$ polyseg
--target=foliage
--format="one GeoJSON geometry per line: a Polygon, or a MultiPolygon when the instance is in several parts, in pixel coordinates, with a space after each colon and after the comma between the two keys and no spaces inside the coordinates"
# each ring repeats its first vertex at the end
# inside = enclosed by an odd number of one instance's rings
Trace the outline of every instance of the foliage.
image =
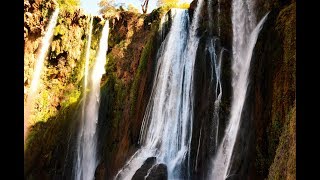
{"type": "Polygon", "coordinates": [[[295,134],[296,130],[296,106],[294,105],[295,106],[291,108],[289,113],[287,114],[286,121],[283,128],[284,129],[280,137],[279,138],[279,144],[276,150],[276,154],[272,164],[270,167],[269,172],[268,179],[296,179],[296,152],[295,154],[296,148],[296,138],[295,134]]]}
{"type": "Polygon", "coordinates": [[[275,28],[279,33],[282,38],[283,58],[277,65],[279,73],[276,76],[273,98],[277,100],[273,103],[274,108],[272,121],[270,135],[273,138],[270,138],[270,151],[272,151],[272,155],[270,161],[270,165],[268,179],[296,179],[295,175],[296,169],[296,156],[295,152],[296,148],[295,144],[296,142],[295,132],[296,112],[295,98],[296,79],[295,75],[296,71],[296,41],[295,36],[296,32],[295,28],[291,28],[296,24],[296,3],[294,2],[284,8],[280,11],[276,21],[276,26],[275,28]]]}
{"type": "Polygon", "coordinates": [[[186,9],[187,9],[191,6],[190,5],[189,3],[166,3],[162,5],[163,9],[167,11],[173,8],[186,9]]]}
{"type": "MultiPolygon", "coordinates": [[[[139,13],[139,9],[137,9],[134,5],[130,3],[127,5],[124,3],[116,3],[115,0],[101,0],[98,4],[101,9],[100,8],[99,13],[105,15],[103,16],[108,17],[113,16],[121,11],[129,11],[135,13],[139,13]]],[[[117,14],[116,16],[118,16],[117,14]]]]}
{"type": "Polygon", "coordinates": [[[61,36],[65,35],[65,33],[69,30],[65,28],[67,27],[60,25],[59,25],[55,27],[54,32],[54,36],[56,36],[61,35],[61,36]]]}
{"type": "Polygon", "coordinates": [[[117,11],[116,7],[115,0],[101,0],[98,4],[101,9],[100,8],[99,13],[104,14],[110,14],[110,13],[112,14],[117,11]]]}
{"type": "Polygon", "coordinates": [[[179,2],[179,0],[158,0],[158,5],[160,6],[166,4],[178,4],[179,2]]]}
{"type": "Polygon", "coordinates": [[[166,9],[168,10],[172,8],[188,9],[190,6],[190,4],[188,3],[180,3],[179,0],[159,0],[158,2],[158,6],[162,6],[166,9]]]}
{"type": "Polygon", "coordinates": [[[77,108],[77,103],[73,103],[66,107],[61,109],[58,114],[54,116],[49,118],[47,122],[38,122],[34,125],[31,128],[25,143],[24,160],[24,171],[25,179],[41,179],[44,177],[52,176],[53,170],[55,175],[61,173],[62,166],[57,166],[57,162],[65,160],[66,151],[68,140],[72,131],[70,130],[74,114],[77,108]],[[40,173],[46,176],[42,176],[38,174],[40,173]]]}
{"type": "MultiPolygon", "coordinates": [[[[83,37],[86,33],[84,29],[85,25],[85,17],[81,17],[77,12],[68,12],[66,9],[59,14],[57,24],[54,30],[53,39],[48,54],[48,59],[44,63],[44,72],[42,77],[41,86],[39,89],[39,93],[35,99],[36,102],[33,110],[30,110],[34,113],[30,117],[31,124],[34,124],[38,122],[46,122],[49,118],[54,116],[63,108],[77,101],[80,95],[80,88],[84,58],[84,55],[82,50],[86,41],[83,37]]],[[[25,53],[29,54],[29,52],[25,53]]]]}
{"type": "Polygon", "coordinates": [[[80,0],[57,0],[58,3],[61,7],[61,5],[70,6],[79,6],[80,4],[80,0]]]}
{"type": "MultiPolygon", "coordinates": [[[[264,129],[257,138],[256,153],[256,169],[258,174],[264,177],[269,176],[268,179],[294,179],[295,169],[295,92],[295,75],[296,71],[295,66],[296,61],[295,56],[296,43],[295,36],[295,23],[295,3],[290,4],[292,5],[281,7],[280,11],[272,11],[269,16],[263,31],[261,31],[261,40],[257,42],[257,52],[264,51],[264,55],[259,57],[265,56],[268,58],[261,58],[265,61],[272,60],[272,65],[267,65],[270,67],[265,67],[266,71],[270,74],[270,89],[271,97],[270,104],[270,119],[263,124],[264,129]],[[265,44],[264,48],[260,48],[260,43],[265,44]],[[271,34],[266,34],[263,32],[268,32],[271,34]]],[[[262,86],[265,87],[267,83],[262,86]]]]}
{"type": "Polygon", "coordinates": [[[133,83],[130,94],[130,98],[131,106],[130,111],[131,115],[134,111],[134,108],[137,101],[138,94],[138,90],[142,74],[144,73],[147,68],[147,64],[148,60],[152,53],[155,47],[154,46],[154,42],[156,41],[158,26],[160,24],[156,23],[155,26],[152,27],[152,31],[146,44],[145,47],[142,52],[140,58],[140,62],[139,64],[137,73],[136,73],[134,78],[133,83]]]}
{"type": "Polygon", "coordinates": [[[80,5],[80,0],[57,0],[60,9],[68,12],[73,12],[74,10],[75,9],[79,7],[80,5]]]}
{"type": "MultiPolygon", "coordinates": [[[[115,3],[115,0],[102,0],[98,3],[101,8],[99,11],[102,14],[106,14],[104,15],[109,16],[116,13],[117,11],[121,11],[125,10],[122,8],[125,7],[124,3],[115,3]]],[[[160,0],[158,1],[157,2],[157,6],[161,6],[163,11],[164,10],[167,11],[173,8],[187,9],[191,6],[190,5],[189,3],[179,3],[179,0],[160,0]]],[[[141,9],[144,14],[147,12],[149,0],[140,0],[141,4],[141,9]]],[[[139,13],[139,9],[137,9],[137,7],[130,3],[126,6],[127,11],[133,12],[135,13],[139,13]]]]}
{"type": "Polygon", "coordinates": [[[139,11],[133,4],[129,3],[127,8],[129,9],[127,10],[135,13],[139,13],[139,11]]]}

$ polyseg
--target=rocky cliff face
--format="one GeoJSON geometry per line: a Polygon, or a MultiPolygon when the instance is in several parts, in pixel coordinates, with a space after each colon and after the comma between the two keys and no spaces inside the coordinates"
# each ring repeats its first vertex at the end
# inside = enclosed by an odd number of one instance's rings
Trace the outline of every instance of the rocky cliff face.
{"type": "MultiPolygon", "coordinates": [[[[54,30],[54,36],[47,56],[44,62],[43,72],[41,74],[41,79],[34,111],[34,116],[30,118],[33,124],[36,122],[43,121],[56,114],[61,107],[65,107],[69,102],[70,94],[76,90],[80,80],[81,72],[82,58],[81,60],[82,52],[81,50],[84,46],[85,42],[84,42],[86,22],[86,17],[80,14],[80,10],[69,12],[62,9],[59,15],[57,25],[54,30]]],[[[24,60],[24,81],[25,101],[29,90],[35,66],[39,52],[42,46],[41,41],[44,35],[50,18],[54,10],[57,6],[57,3],[53,1],[25,1],[25,22],[24,26],[25,32],[25,41],[24,45],[25,49],[24,60]]],[[[72,98],[70,101],[75,101],[72,98]]]]}
{"type": "MultiPolygon", "coordinates": [[[[85,30],[87,18],[81,14],[80,10],[75,9],[71,12],[61,9],[59,15],[57,25],[54,30],[54,34],[51,45],[44,63],[43,71],[41,74],[39,86],[35,99],[35,104],[31,110],[31,114],[29,118],[29,132],[25,144],[25,154],[24,158],[25,168],[25,179],[36,178],[45,179],[59,177],[61,176],[65,158],[67,142],[65,138],[69,136],[71,119],[76,108],[76,103],[80,97],[81,91],[80,92],[82,73],[82,50],[85,44],[85,30]]],[[[41,41],[47,27],[50,18],[54,10],[58,5],[55,1],[45,0],[39,0],[35,1],[24,1],[25,18],[24,25],[25,33],[24,45],[25,49],[24,60],[24,78],[25,102],[26,101],[37,57],[42,46],[41,41]]]]}
{"type": "Polygon", "coordinates": [[[278,7],[271,10],[268,20],[265,25],[258,40],[255,50],[253,65],[252,80],[252,90],[254,94],[252,104],[255,133],[256,137],[255,142],[256,157],[255,158],[256,170],[258,177],[262,177],[270,179],[295,179],[296,158],[295,147],[296,140],[295,135],[295,124],[296,120],[295,116],[296,102],[296,37],[296,5],[295,1],[280,1],[278,7]]]}
{"type": "MultiPolygon", "coordinates": [[[[103,92],[103,97],[102,102],[108,102],[113,99],[108,106],[101,106],[110,108],[104,109],[100,108],[99,131],[101,139],[99,140],[100,146],[100,150],[102,155],[100,164],[97,170],[97,179],[104,179],[113,177],[117,171],[121,168],[129,157],[136,151],[139,146],[138,141],[142,121],[145,109],[150,96],[156,62],[157,51],[163,40],[159,30],[160,20],[164,13],[160,8],[147,15],[138,15],[134,13],[126,12],[120,13],[118,17],[113,18],[112,20],[109,42],[111,46],[108,55],[108,63],[106,66],[106,76],[107,82],[102,88],[108,90],[103,92]]],[[[168,26],[164,26],[163,33],[168,33],[168,26]]]]}
{"type": "MultiPolygon", "coordinates": [[[[166,10],[158,9],[147,15],[143,15],[124,11],[118,11],[114,15],[107,17],[110,21],[109,48],[107,60],[106,71],[101,83],[101,107],[99,111],[98,131],[99,135],[98,154],[100,154],[100,162],[96,174],[97,179],[111,178],[138,146],[137,142],[145,108],[150,94],[157,50],[170,26],[166,22],[162,31],[162,36],[158,32],[160,21],[166,10]]],[[[65,178],[71,176],[73,164],[72,162],[75,145],[74,141],[77,130],[76,116],[83,91],[81,93],[83,75],[85,48],[87,42],[89,19],[80,9],[65,8],[60,10],[57,24],[54,30],[54,36],[45,61],[44,68],[41,78],[41,84],[37,98],[29,134],[26,141],[25,158],[25,178],[30,179],[34,178],[38,179],[65,178]]],[[[58,5],[55,1],[25,1],[25,101],[32,77],[33,67],[36,61],[37,53],[41,47],[41,40],[52,13],[58,5]]],[[[104,20],[96,16],[93,21],[92,41],[90,51],[90,64],[94,59],[99,41],[101,31],[104,20]]]]}
{"type": "MultiPolygon", "coordinates": [[[[295,119],[295,89],[296,85],[295,54],[296,45],[295,32],[295,1],[260,1],[255,1],[257,17],[258,21],[268,12],[270,12],[261,32],[254,50],[250,73],[250,82],[239,134],[235,148],[235,164],[231,171],[238,177],[249,179],[295,179],[295,119]]],[[[195,79],[196,104],[192,150],[192,158],[195,178],[201,179],[206,178],[206,174],[210,169],[207,157],[213,154],[209,136],[211,131],[210,126],[212,121],[214,94],[212,84],[209,80],[211,70],[206,43],[210,36],[218,39],[216,50],[223,48],[227,50],[223,58],[222,83],[223,87],[222,106],[220,112],[221,122],[220,129],[224,128],[228,121],[231,99],[231,60],[232,42],[231,1],[220,0],[220,15],[218,11],[218,1],[213,0],[210,5],[209,1],[204,1],[201,25],[198,31],[201,38],[198,50],[195,71],[195,79]],[[211,27],[209,23],[210,13],[213,20],[211,27]],[[198,147],[201,152],[197,156],[198,147]],[[207,7],[212,6],[211,12],[207,7]],[[202,137],[200,132],[207,135],[202,137]]],[[[190,12],[194,9],[197,1],[192,1],[190,12]]]]}
{"type": "MultiPolygon", "coordinates": [[[[194,88],[195,94],[195,104],[193,130],[192,141],[191,156],[192,168],[193,172],[191,173],[193,179],[207,179],[212,165],[210,159],[213,158],[215,150],[214,139],[216,138],[212,134],[215,125],[213,123],[214,109],[216,82],[217,81],[215,73],[213,72],[215,67],[212,63],[209,50],[209,45],[211,40],[214,40],[215,44],[214,46],[216,57],[218,60],[221,54],[221,77],[222,93],[220,109],[218,113],[220,118],[218,138],[220,142],[223,136],[225,127],[227,124],[229,115],[231,99],[231,56],[232,32],[230,10],[230,1],[221,1],[220,4],[221,11],[219,19],[217,14],[218,8],[217,1],[212,1],[211,5],[208,1],[204,1],[199,23],[198,35],[200,39],[199,46],[197,47],[197,51],[194,74],[195,80],[194,88]],[[223,25],[219,34],[218,21],[223,25]],[[219,53],[223,50],[223,53],[219,53]]],[[[193,1],[189,10],[191,17],[197,1],[193,1]]]]}
{"type": "MultiPolygon", "coordinates": [[[[233,168],[233,172],[246,179],[295,179],[295,60],[295,1],[285,0],[262,1],[256,0],[258,20],[267,12],[271,11],[261,31],[254,51],[251,68],[249,89],[238,144],[236,144],[237,154],[236,164],[243,164],[233,168]]],[[[106,17],[110,22],[109,47],[107,57],[106,72],[101,81],[101,101],[98,124],[98,144],[99,164],[96,171],[96,179],[109,179],[116,173],[139,146],[138,141],[140,129],[144,113],[151,91],[156,61],[157,50],[170,28],[171,18],[169,10],[168,21],[159,33],[160,18],[167,12],[162,9],[157,9],[150,14],[144,15],[118,10],[113,16],[95,17],[93,23],[93,33],[90,63],[94,59],[99,41],[101,29],[106,17]]],[[[25,157],[25,179],[62,179],[71,176],[75,133],[76,129],[76,114],[81,95],[85,49],[87,39],[89,18],[77,9],[61,9],[57,24],[41,78],[41,84],[34,111],[33,122],[26,142],[25,157]]],[[[210,38],[216,38],[216,51],[225,50],[222,56],[222,86],[223,92],[220,113],[220,128],[224,129],[228,121],[231,101],[231,75],[232,47],[231,0],[220,0],[219,7],[216,0],[212,0],[211,4],[205,1],[198,32],[200,39],[194,73],[195,81],[195,109],[192,142],[191,160],[193,179],[205,179],[210,168],[209,158],[213,155],[211,132],[215,91],[215,79],[211,80],[212,69],[207,43],[210,38]],[[212,26],[208,21],[212,17],[212,26]],[[208,5],[213,8],[209,11],[208,5]],[[217,12],[220,5],[220,13],[217,12]]],[[[25,12],[25,42],[24,75],[25,101],[30,86],[33,69],[41,43],[41,37],[44,33],[50,17],[58,3],[51,0],[24,0],[25,12]]],[[[190,17],[197,1],[192,1],[189,11],[190,17]]],[[[219,133],[219,140],[224,135],[222,130],[219,133]]],[[[162,170],[167,168],[161,166],[162,170]]]]}

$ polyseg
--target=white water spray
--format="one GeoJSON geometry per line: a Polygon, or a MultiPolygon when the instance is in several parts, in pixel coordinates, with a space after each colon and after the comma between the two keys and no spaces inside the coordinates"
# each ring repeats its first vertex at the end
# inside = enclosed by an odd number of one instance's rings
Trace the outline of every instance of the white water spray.
{"type": "Polygon", "coordinates": [[[189,179],[190,167],[190,153],[192,133],[193,115],[193,75],[195,58],[198,45],[199,39],[196,35],[196,31],[198,27],[199,19],[199,15],[204,0],[200,0],[195,11],[193,21],[188,34],[188,15],[186,10],[172,9],[173,18],[172,25],[168,34],[161,46],[158,53],[158,58],[154,82],[150,98],[146,110],[141,129],[139,142],[143,145],[116,175],[114,179],[131,179],[134,174],[141,166],[148,157],[156,157],[157,163],[162,163],[166,164],[168,171],[168,179],[189,179]],[[183,169],[184,165],[188,169],[183,169]]]}
{"type": "Polygon", "coordinates": [[[165,26],[164,28],[166,22],[168,22],[169,17],[170,16],[166,14],[163,16],[162,17],[160,21],[159,27],[159,31],[158,29],[161,39],[164,39],[165,37],[165,28],[164,30],[165,26]]]}
{"type": "Polygon", "coordinates": [[[59,8],[56,8],[54,12],[49,23],[49,25],[46,32],[41,44],[41,48],[37,61],[34,72],[33,77],[30,88],[30,93],[32,94],[36,92],[38,87],[41,73],[43,68],[44,62],[44,60],[47,54],[47,52],[51,43],[54,28],[56,25],[59,12],[59,8]]]}
{"type": "Polygon", "coordinates": [[[53,31],[56,25],[58,17],[59,12],[59,8],[56,8],[52,15],[48,25],[46,29],[46,31],[41,43],[41,48],[38,56],[37,59],[33,74],[31,83],[30,88],[28,92],[28,95],[25,108],[24,117],[24,138],[26,138],[26,133],[27,131],[30,112],[33,108],[34,102],[34,97],[37,93],[42,70],[44,65],[44,61],[46,57],[49,47],[50,46],[53,34],[53,31]]]}
{"type": "MultiPolygon", "coordinates": [[[[214,109],[211,128],[210,137],[210,143],[212,143],[211,148],[212,151],[216,152],[218,148],[219,123],[219,113],[222,94],[221,75],[221,65],[223,49],[220,51],[219,58],[218,57],[216,51],[216,42],[218,38],[213,36],[213,4],[212,0],[208,0],[207,9],[209,16],[208,24],[209,28],[210,36],[208,41],[207,42],[207,49],[209,53],[211,62],[211,82],[212,86],[215,79],[214,93],[215,97],[214,98],[214,109]]],[[[218,35],[220,35],[220,23],[219,25],[220,17],[220,3],[218,0],[218,20],[217,25],[218,31],[218,35]]]]}
{"type": "Polygon", "coordinates": [[[225,131],[225,134],[213,162],[213,171],[211,175],[212,179],[222,180],[227,178],[232,164],[231,158],[239,128],[242,110],[245,100],[247,90],[249,69],[253,50],[257,40],[261,28],[267,17],[266,14],[256,26],[255,16],[253,12],[253,4],[247,1],[239,0],[233,0],[232,8],[233,38],[233,62],[232,66],[233,74],[232,84],[233,88],[233,96],[231,108],[231,113],[229,123],[225,131]]]}
{"type": "Polygon", "coordinates": [[[221,66],[223,53],[224,49],[222,48],[218,57],[216,54],[215,46],[216,42],[214,42],[218,39],[211,38],[210,41],[208,49],[210,56],[212,68],[211,81],[213,81],[215,76],[215,87],[214,91],[215,97],[213,117],[213,120],[212,125],[213,125],[211,133],[211,139],[214,139],[214,150],[217,151],[218,147],[219,124],[220,119],[219,114],[221,100],[222,94],[221,74],[221,66]]]}
{"type": "MultiPolygon", "coordinates": [[[[78,142],[77,156],[75,168],[75,180],[93,180],[98,161],[96,154],[97,140],[96,127],[98,119],[98,114],[100,102],[100,86],[101,78],[105,71],[104,67],[106,62],[106,55],[108,48],[109,22],[107,19],[103,28],[96,60],[91,71],[90,78],[88,82],[84,81],[84,83],[88,83],[87,85],[89,89],[89,94],[84,96],[85,98],[82,104],[85,110],[83,112],[81,119],[79,132],[78,137],[78,142]]],[[[88,48],[86,53],[89,53],[88,48]]],[[[91,32],[92,27],[90,27],[91,32]]],[[[91,37],[89,43],[90,45],[91,37]]]]}
{"type": "MultiPolygon", "coordinates": [[[[84,76],[84,90],[83,88],[84,92],[85,92],[86,92],[87,86],[88,88],[88,76],[89,68],[90,54],[91,40],[92,34],[93,18],[91,15],[90,21],[89,32],[87,41],[86,54],[85,59],[84,76]]],[[[86,93],[85,93],[84,94],[84,98],[86,95],[86,93]]]]}

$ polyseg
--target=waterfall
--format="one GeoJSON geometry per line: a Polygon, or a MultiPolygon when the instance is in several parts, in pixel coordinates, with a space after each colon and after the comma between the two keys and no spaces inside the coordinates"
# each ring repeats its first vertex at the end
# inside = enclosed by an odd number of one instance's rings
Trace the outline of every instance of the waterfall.
{"type": "Polygon", "coordinates": [[[162,16],[160,21],[159,28],[159,32],[161,39],[164,39],[165,37],[165,27],[166,21],[167,23],[169,19],[169,15],[167,14],[163,16],[162,16]]]}
{"type": "MultiPolygon", "coordinates": [[[[209,17],[209,19],[208,24],[210,33],[212,33],[213,27],[213,21],[214,23],[213,14],[213,0],[208,0],[207,9],[209,17]]],[[[222,0],[217,0],[217,24],[218,36],[220,37],[221,32],[220,25],[221,8],[221,3],[220,1],[222,0]]]]}
{"type": "Polygon", "coordinates": [[[177,163],[178,159],[175,159],[179,152],[184,153],[181,146],[182,142],[181,135],[182,123],[181,125],[183,111],[181,105],[182,98],[183,74],[184,69],[183,56],[183,52],[186,46],[188,18],[187,11],[184,10],[172,9],[172,13],[173,19],[172,26],[167,36],[161,46],[158,53],[158,61],[155,74],[155,78],[151,94],[144,117],[139,140],[142,146],[122,170],[117,174],[116,179],[129,179],[133,176],[135,172],[143,163],[148,157],[156,156],[158,162],[163,162],[168,166],[169,176],[177,163]]]}
{"type": "Polygon", "coordinates": [[[127,162],[123,168],[116,174],[115,179],[130,179],[141,166],[148,157],[156,157],[157,163],[163,163],[167,166],[168,174],[168,179],[190,179],[190,153],[192,132],[193,114],[193,77],[194,65],[199,39],[196,35],[199,21],[198,17],[202,6],[203,0],[199,0],[195,11],[191,27],[188,26],[189,22],[187,10],[172,9],[172,13],[173,19],[171,28],[160,48],[157,55],[157,64],[154,82],[150,98],[145,112],[141,129],[139,142],[141,147],[127,162]]]}
{"type": "Polygon", "coordinates": [[[200,12],[202,11],[203,5],[203,0],[198,0],[197,2],[197,6],[194,13],[191,26],[189,29],[189,35],[186,48],[184,54],[184,58],[186,65],[185,64],[186,67],[184,77],[187,80],[184,82],[191,82],[187,84],[186,83],[184,89],[183,87],[183,92],[185,95],[183,98],[183,105],[187,105],[191,106],[184,110],[185,111],[183,119],[191,119],[188,121],[183,121],[184,125],[188,127],[188,135],[187,133],[186,135],[187,131],[182,131],[185,133],[183,134],[182,135],[183,140],[187,142],[188,150],[187,148],[188,156],[187,169],[186,171],[188,175],[188,179],[190,179],[190,159],[191,147],[192,131],[194,112],[193,114],[194,106],[194,99],[193,84],[194,67],[196,56],[197,48],[199,43],[199,39],[197,36],[197,30],[199,26],[199,22],[200,12]]]}
{"type": "MultiPolygon", "coordinates": [[[[89,68],[90,54],[91,40],[92,34],[93,18],[94,17],[90,16],[89,21],[89,26],[88,30],[87,39],[85,59],[84,73],[83,90],[83,95],[81,107],[81,115],[79,132],[83,133],[84,122],[85,118],[86,104],[85,104],[87,97],[86,99],[87,93],[86,93],[88,86],[88,76],[89,68]]],[[[77,137],[77,144],[78,142],[77,151],[77,159],[75,167],[76,171],[75,176],[76,178],[74,179],[80,179],[81,167],[81,155],[82,157],[80,146],[81,141],[81,137],[79,134],[77,137]]]]}
{"type": "Polygon", "coordinates": [[[56,8],[52,15],[48,25],[46,29],[46,31],[41,43],[41,48],[38,56],[37,59],[33,74],[31,83],[29,91],[28,90],[28,95],[25,107],[24,118],[24,138],[26,138],[26,133],[28,126],[28,122],[30,113],[30,109],[31,111],[33,106],[34,97],[37,93],[39,85],[40,78],[44,63],[45,57],[46,59],[47,52],[50,46],[55,26],[56,26],[57,21],[59,12],[59,8],[56,8]]]}
{"type": "MultiPolygon", "coordinates": [[[[82,114],[80,121],[80,125],[78,137],[77,154],[76,158],[75,170],[74,175],[76,180],[93,180],[98,161],[96,154],[97,139],[96,128],[97,123],[98,119],[98,113],[100,101],[100,86],[101,78],[105,71],[104,67],[106,62],[106,55],[108,48],[109,25],[109,21],[107,19],[103,28],[98,51],[96,59],[92,69],[91,73],[85,73],[86,75],[90,75],[90,79],[85,78],[84,84],[85,88],[88,86],[89,91],[88,95],[84,95],[83,103],[82,105],[83,109],[82,114]]],[[[91,37],[91,33],[92,27],[90,27],[89,42],[88,40],[86,59],[86,71],[89,71],[87,69],[91,37]]],[[[92,26],[92,18],[91,22],[90,26],[92,26]]],[[[83,93],[86,94],[86,91],[83,93]]]]}
{"type": "Polygon", "coordinates": [[[233,61],[232,68],[233,74],[232,81],[233,93],[230,118],[229,123],[227,127],[221,144],[220,145],[213,161],[213,170],[211,175],[212,179],[227,179],[232,163],[231,158],[239,127],[243,105],[245,101],[248,83],[248,77],[250,64],[254,47],[259,33],[268,15],[267,13],[256,26],[255,15],[253,12],[253,5],[251,2],[240,0],[233,0],[232,7],[232,16],[233,38],[233,61]]]}
{"type": "MultiPolygon", "coordinates": [[[[84,86],[83,92],[86,92],[88,81],[89,64],[90,56],[91,39],[92,35],[93,18],[91,15],[90,18],[91,16],[90,20],[89,31],[87,41],[86,52],[85,59],[84,76],[84,83],[83,88],[84,86]]],[[[84,93],[84,100],[86,96],[86,93],[84,93]]]]}
{"type": "MultiPolygon", "coordinates": [[[[217,56],[216,49],[217,49],[216,45],[217,45],[216,41],[218,40],[218,37],[213,36],[213,21],[214,23],[213,14],[213,4],[212,0],[209,0],[207,5],[207,9],[209,16],[208,25],[209,29],[209,33],[210,35],[207,41],[206,47],[211,61],[211,81],[214,91],[214,106],[212,122],[211,126],[210,139],[210,143],[212,143],[210,151],[214,152],[217,151],[218,142],[219,128],[219,113],[222,94],[221,75],[221,65],[222,57],[224,49],[222,48],[220,51],[219,56],[217,56]]],[[[218,20],[217,24],[218,32],[218,36],[220,33],[220,23],[219,25],[220,18],[219,20],[220,12],[220,1],[218,1],[218,20]]]]}
{"type": "Polygon", "coordinates": [[[220,38],[221,33],[221,29],[220,24],[221,16],[220,18],[221,14],[221,2],[220,1],[222,0],[218,0],[218,11],[217,9],[218,16],[217,14],[218,18],[217,24],[218,23],[217,25],[218,29],[218,35],[220,38]]]}
{"type": "Polygon", "coordinates": [[[214,151],[217,151],[218,142],[219,128],[219,114],[221,99],[222,95],[221,74],[221,67],[222,57],[224,49],[222,48],[220,51],[219,56],[216,55],[216,46],[215,48],[217,38],[210,38],[208,47],[208,51],[210,56],[211,62],[211,70],[212,68],[211,78],[212,84],[215,76],[214,97],[214,104],[213,119],[210,137],[210,139],[214,139],[213,146],[214,151]]]}
{"type": "Polygon", "coordinates": [[[212,2],[213,4],[212,0],[208,0],[207,6],[208,18],[209,18],[208,22],[209,34],[212,35],[213,31],[213,11],[212,6],[213,6],[212,2]]]}

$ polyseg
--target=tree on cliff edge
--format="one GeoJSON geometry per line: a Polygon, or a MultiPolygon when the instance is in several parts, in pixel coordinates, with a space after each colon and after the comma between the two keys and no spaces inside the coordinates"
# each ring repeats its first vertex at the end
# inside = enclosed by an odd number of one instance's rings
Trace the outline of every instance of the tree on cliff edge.
{"type": "Polygon", "coordinates": [[[112,12],[116,11],[115,4],[115,0],[102,0],[97,4],[102,8],[99,11],[99,13],[103,14],[108,12],[112,12]]]}
{"type": "Polygon", "coordinates": [[[142,12],[145,14],[147,12],[148,4],[149,0],[142,0],[143,2],[144,3],[140,6],[142,7],[142,12]]]}

